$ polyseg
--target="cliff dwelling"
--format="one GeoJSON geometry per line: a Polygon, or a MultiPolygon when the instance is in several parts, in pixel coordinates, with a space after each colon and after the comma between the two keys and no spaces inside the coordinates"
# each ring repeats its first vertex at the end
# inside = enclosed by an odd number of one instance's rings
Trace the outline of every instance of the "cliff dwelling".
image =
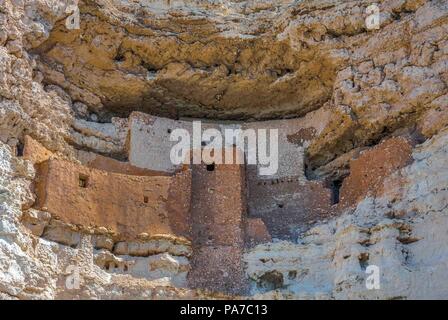
{"type": "MultiPolygon", "coordinates": [[[[311,142],[318,129],[307,127],[310,122],[303,119],[280,120],[245,123],[230,123],[208,122],[204,127],[223,131],[226,127],[253,128],[279,128],[279,169],[276,175],[261,176],[256,165],[243,164],[211,163],[173,165],[169,157],[170,151],[175,143],[169,139],[174,128],[192,129],[192,121],[157,117],[135,111],[128,119],[114,119],[115,132],[123,132],[123,154],[119,157],[125,161],[79,149],[76,161],[67,161],[53,154],[28,135],[25,140],[23,157],[33,162],[36,168],[34,188],[37,197],[33,208],[48,218],[27,224],[35,235],[73,248],[77,247],[84,235],[91,235],[97,265],[107,272],[128,274],[149,279],[169,277],[176,285],[230,294],[247,294],[252,284],[244,275],[243,251],[259,244],[283,240],[294,241],[313,226],[338,215],[342,209],[353,205],[377,187],[381,180],[410,162],[412,137],[390,138],[375,148],[362,153],[351,163],[348,177],[340,180],[310,179],[306,176],[304,146],[311,142]]],[[[247,159],[246,152],[230,142],[221,150],[225,158],[227,148],[231,150],[232,159],[247,159]]],[[[107,124],[78,120],[79,125],[90,132],[105,132],[107,124]]]]}
{"type": "Polygon", "coordinates": [[[0,0],[0,299],[410,299],[447,298],[448,224],[448,1],[442,0],[357,0],[232,0],[78,0],[0,0]],[[368,284],[369,270],[378,270],[382,288],[368,284]],[[179,138],[186,136],[189,143],[181,150],[179,138]],[[381,14],[371,21],[371,6],[381,14]],[[213,145],[220,145],[210,153],[203,157],[213,145]]]}

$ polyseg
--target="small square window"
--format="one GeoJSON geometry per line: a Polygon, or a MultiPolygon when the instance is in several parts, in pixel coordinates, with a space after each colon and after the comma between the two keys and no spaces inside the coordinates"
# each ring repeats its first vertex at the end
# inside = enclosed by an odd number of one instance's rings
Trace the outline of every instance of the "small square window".
{"type": "Polygon", "coordinates": [[[148,196],[144,196],[144,200],[143,200],[145,204],[148,204],[149,203],[149,199],[148,196]]]}
{"type": "Polygon", "coordinates": [[[83,188],[87,188],[88,186],[88,176],[81,174],[79,176],[79,187],[83,188]]]}

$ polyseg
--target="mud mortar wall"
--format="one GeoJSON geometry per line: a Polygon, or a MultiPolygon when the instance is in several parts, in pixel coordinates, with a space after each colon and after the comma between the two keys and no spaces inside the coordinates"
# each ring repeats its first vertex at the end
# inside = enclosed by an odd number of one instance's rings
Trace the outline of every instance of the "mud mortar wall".
{"type": "Polygon", "coordinates": [[[242,259],[245,238],[244,233],[246,210],[244,165],[226,165],[222,164],[204,165],[193,165],[192,194],[192,220],[193,248],[192,271],[189,275],[190,284],[194,287],[233,293],[241,293],[245,291],[245,280],[242,259]]]}
{"type": "Polygon", "coordinates": [[[55,160],[50,160],[39,165],[36,189],[38,194],[38,202],[36,207],[43,211],[47,211],[64,222],[76,225],[105,227],[112,232],[126,239],[133,239],[143,232],[150,235],[161,234],[174,234],[178,232],[185,236],[185,226],[189,225],[188,218],[190,206],[188,195],[190,186],[189,171],[185,171],[172,177],[159,177],[131,176],[106,172],[88,168],[65,161],[55,160]],[[178,190],[172,190],[183,187],[182,192],[185,196],[179,197],[178,190]]]}

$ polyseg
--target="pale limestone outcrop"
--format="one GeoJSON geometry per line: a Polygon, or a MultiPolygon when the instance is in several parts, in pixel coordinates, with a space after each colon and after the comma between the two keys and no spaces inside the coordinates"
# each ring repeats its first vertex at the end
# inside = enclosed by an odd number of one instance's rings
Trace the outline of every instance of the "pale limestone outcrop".
{"type": "Polygon", "coordinates": [[[47,91],[43,84],[41,75],[36,69],[36,57],[28,51],[39,45],[46,40],[55,22],[65,15],[63,8],[70,2],[66,1],[51,2],[47,1],[20,1],[16,2],[2,1],[0,13],[1,44],[0,49],[0,137],[3,142],[16,145],[23,140],[24,134],[31,134],[37,138],[49,148],[56,151],[71,152],[63,138],[68,136],[72,118],[70,104],[58,95],[56,91],[52,90],[47,91]]]}
{"type": "Polygon", "coordinates": [[[111,123],[101,123],[89,121],[81,119],[77,119],[73,122],[72,129],[73,127],[70,137],[72,143],[77,146],[100,153],[104,153],[114,155],[123,155],[125,152],[125,147],[128,129],[127,119],[112,118],[111,123]]]}
{"type": "Polygon", "coordinates": [[[179,287],[187,287],[187,274],[190,269],[190,265],[189,261],[186,257],[169,255],[169,253],[163,253],[146,257],[120,256],[116,256],[106,250],[102,250],[94,255],[95,264],[104,270],[114,273],[131,275],[133,277],[153,280],[162,279],[174,286],[179,287]]]}
{"type": "Polygon", "coordinates": [[[175,256],[182,256],[191,257],[191,244],[187,241],[178,242],[177,239],[172,239],[161,237],[158,239],[156,238],[151,240],[130,242],[119,242],[115,244],[114,251],[115,254],[123,255],[140,256],[146,256],[160,254],[164,253],[168,253],[175,256]]]}

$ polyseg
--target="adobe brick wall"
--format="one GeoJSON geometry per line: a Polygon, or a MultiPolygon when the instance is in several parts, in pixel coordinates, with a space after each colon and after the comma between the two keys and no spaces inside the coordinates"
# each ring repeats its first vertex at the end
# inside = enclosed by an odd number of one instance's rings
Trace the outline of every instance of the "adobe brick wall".
{"type": "Polygon", "coordinates": [[[179,168],[170,162],[170,150],[177,142],[170,142],[170,137],[171,131],[180,128],[184,128],[191,132],[191,122],[180,121],[164,118],[157,117],[138,112],[133,112],[129,118],[129,126],[130,130],[129,139],[129,160],[131,165],[138,167],[152,170],[173,173],[179,168]]]}
{"type": "Polygon", "coordinates": [[[196,288],[207,289],[213,292],[223,292],[229,294],[242,294],[247,291],[248,287],[244,272],[244,268],[242,256],[242,248],[234,246],[202,246],[194,249],[192,260],[192,269],[188,275],[188,280],[191,287],[196,288]]]}
{"type": "Polygon", "coordinates": [[[257,166],[255,165],[249,165],[251,168],[247,170],[255,171],[253,175],[251,172],[249,182],[250,188],[253,183],[257,183],[258,179],[266,179],[290,177],[300,177],[301,179],[305,179],[304,172],[304,149],[303,144],[306,140],[291,140],[289,137],[299,132],[302,127],[301,119],[292,119],[290,120],[285,120],[267,121],[248,123],[243,126],[243,129],[252,129],[256,131],[259,129],[267,129],[268,131],[267,141],[269,141],[269,130],[276,129],[278,130],[278,173],[268,177],[259,176],[256,170],[257,166]]]}
{"type": "MultiPolygon", "coordinates": [[[[152,170],[173,173],[181,167],[171,163],[170,156],[170,151],[177,141],[170,141],[170,135],[173,130],[178,129],[186,129],[192,138],[193,132],[193,125],[192,120],[176,120],[153,116],[139,112],[133,112],[129,118],[129,126],[130,130],[129,139],[129,160],[131,165],[152,170]]],[[[211,128],[224,132],[225,128],[229,127],[236,128],[241,127],[237,124],[226,125],[214,122],[207,122],[201,121],[202,131],[211,128]]]]}
{"type": "MultiPolygon", "coordinates": [[[[328,119],[328,112],[324,110],[299,119],[265,121],[246,124],[244,128],[260,129],[264,128],[271,129],[278,129],[279,135],[279,169],[277,174],[270,176],[260,176],[256,165],[246,165],[246,172],[248,200],[248,218],[259,218],[264,224],[270,237],[291,240],[295,240],[299,232],[307,229],[311,223],[328,217],[332,214],[331,197],[331,191],[321,183],[308,181],[305,175],[305,148],[323,129],[323,125],[328,119]]],[[[251,239],[248,243],[259,243],[262,239],[251,239]]],[[[248,232],[252,232],[254,226],[248,225],[248,232]]]]}
{"type": "Polygon", "coordinates": [[[192,165],[192,224],[192,233],[195,243],[202,245],[208,244],[213,245],[242,245],[243,239],[243,233],[242,229],[243,217],[246,211],[245,192],[245,175],[244,165],[235,164],[231,165],[223,164],[216,164],[212,171],[208,171],[206,163],[199,165],[192,165]]]}
{"type": "MultiPolygon", "coordinates": [[[[250,216],[256,218],[262,218],[272,236],[274,235],[289,238],[292,234],[284,224],[291,223],[295,226],[305,226],[310,220],[317,220],[328,212],[331,204],[331,191],[318,184],[308,182],[305,176],[304,153],[305,145],[324,129],[322,122],[328,121],[326,113],[322,111],[313,116],[307,116],[300,119],[265,121],[260,122],[227,124],[211,123],[202,123],[202,129],[213,128],[222,131],[231,127],[245,129],[279,129],[279,164],[278,173],[272,176],[260,176],[257,171],[257,165],[246,165],[247,179],[246,181],[250,199],[248,203],[250,216]],[[297,183],[295,188],[280,186],[264,188],[259,186],[260,182],[267,181],[271,183],[272,179],[298,180],[304,184],[297,183]],[[279,197],[284,199],[286,204],[284,210],[279,210],[274,205],[279,197]],[[280,219],[285,218],[284,222],[278,221],[274,214],[279,214],[280,219]],[[311,207],[317,203],[316,209],[311,207]]],[[[175,142],[169,141],[170,132],[177,128],[183,128],[192,134],[192,121],[166,119],[135,112],[130,116],[130,138],[129,157],[131,164],[138,167],[169,172],[173,172],[178,168],[171,164],[169,157],[170,151],[175,142]]],[[[218,239],[223,246],[236,237],[240,239],[241,228],[232,227],[226,227],[229,232],[217,232],[209,237],[218,239]]],[[[209,223],[205,220],[195,224],[196,233],[207,234],[207,230],[212,227],[217,230],[225,227],[209,223]]],[[[195,205],[206,202],[193,198],[191,202],[195,205]]],[[[216,216],[218,212],[209,212],[209,216],[216,216]]],[[[193,186],[197,183],[193,176],[193,186]]],[[[211,188],[207,184],[204,189],[211,188]]],[[[224,212],[228,210],[223,206],[224,212]]],[[[235,222],[230,224],[235,227],[235,222]]]]}
{"type": "Polygon", "coordinates": [[[80,152],[78,157],[82,164],[88,167],[109,172],[115,173],[119,173],[128,175],[145,176],[169,176],[170,174],[166,172],[160,171],[151,170],[137,167],[132,165],[128,162],[124,162],[97,154],[89,152],[80,152]]]}
{"type": "Polygon", "coordinates": [[[340,207],[344,208],[355,205],[361,200],[368,195],[368,193],[377,189],[381,186],[385,178],[393,173],[409,164],[412,160],[412,141],[404,137],[391,138],[368,150],[363,151],[358,158],[350,161],[350,174],[343,182],[340,192],[340,207]]]}
{"type": "Polygon", "coordinates": [[[298,178],[290,177],[292,178],[285,178],[266,180],[259,180],[256,184],[252,184],[248,192],[248,218],[260,218],[266,226],[271,237],[280,239],[295,240],[300,232],[306,230],[311,223],[330,217],[333,211],[331,200],[331,190],[325,187],[322,182],[312,181],[303,182],[298,178]]]}
{"type": "MultiPolygon", "coordinates": [[[[242,123],[208,122],[201,121],[203,131],[209,128],[217,129],[224,135],[225,129],[251,129],[255,130],[262,129],[278,129],[279,135],[279,171],[271,178],[298,176],[305,180],[304,171],[304,146],[323,130],[329,114],[327,109],[299,119],[278,120],[242,123]]],[[[132,165],[137,167],[166,172],[174,172],[178,168],[171,163],[169,156],[171,148],[178,142],[170,141],[170,132],[179,128],[186,129],[192,137],[192,120],[176,120],[153,116],[139,112],[133,112],[129,118],[129,160],[132,165]]],[[[225,141],[230,147],[234,142],[225,141]]]]}
{"type": "Polygon", "coordinates": [[[191,220],[192,178],[192,169],[183,166],[182,170],[171,177],[171,183],[168,192],[168,199],[166,209],[168,213],[169,223],[173,234],[181,235],[190,239],[192,238],[191,229],[191,220]]]}
{"type": "Polygon", "coordinates": [[[244,272],[242,264],[242,256],[244,245],[244,217],[246,213],[244,165],[215,165],[213,171],[208,171],[206,164],[192,165],[192,210],[191,215],[193,246],[192,269],[188,277],[191,287],[235,293],[240,292],[245,286],[244,272]]]}
{"type": "Polygon", "coordinates": [[[189,225],[188,219],[190,207],[191,171],[185,170],[171,177],[141,176],[133,176],[107,172],[60,160],[49,160],[39,164],[36,185],[36,190],[38,197],[37,208],[51,213],[53,217],[74,225],[104,227],[117,234],[117,240],[132,239],[143,232],[150,235],[161,234],[174,234],[182,236],[189,236],[187,229],[181,226],[189,225]],[[87,179],[85,188],[80,186],[80,176],[87,179]]]}

